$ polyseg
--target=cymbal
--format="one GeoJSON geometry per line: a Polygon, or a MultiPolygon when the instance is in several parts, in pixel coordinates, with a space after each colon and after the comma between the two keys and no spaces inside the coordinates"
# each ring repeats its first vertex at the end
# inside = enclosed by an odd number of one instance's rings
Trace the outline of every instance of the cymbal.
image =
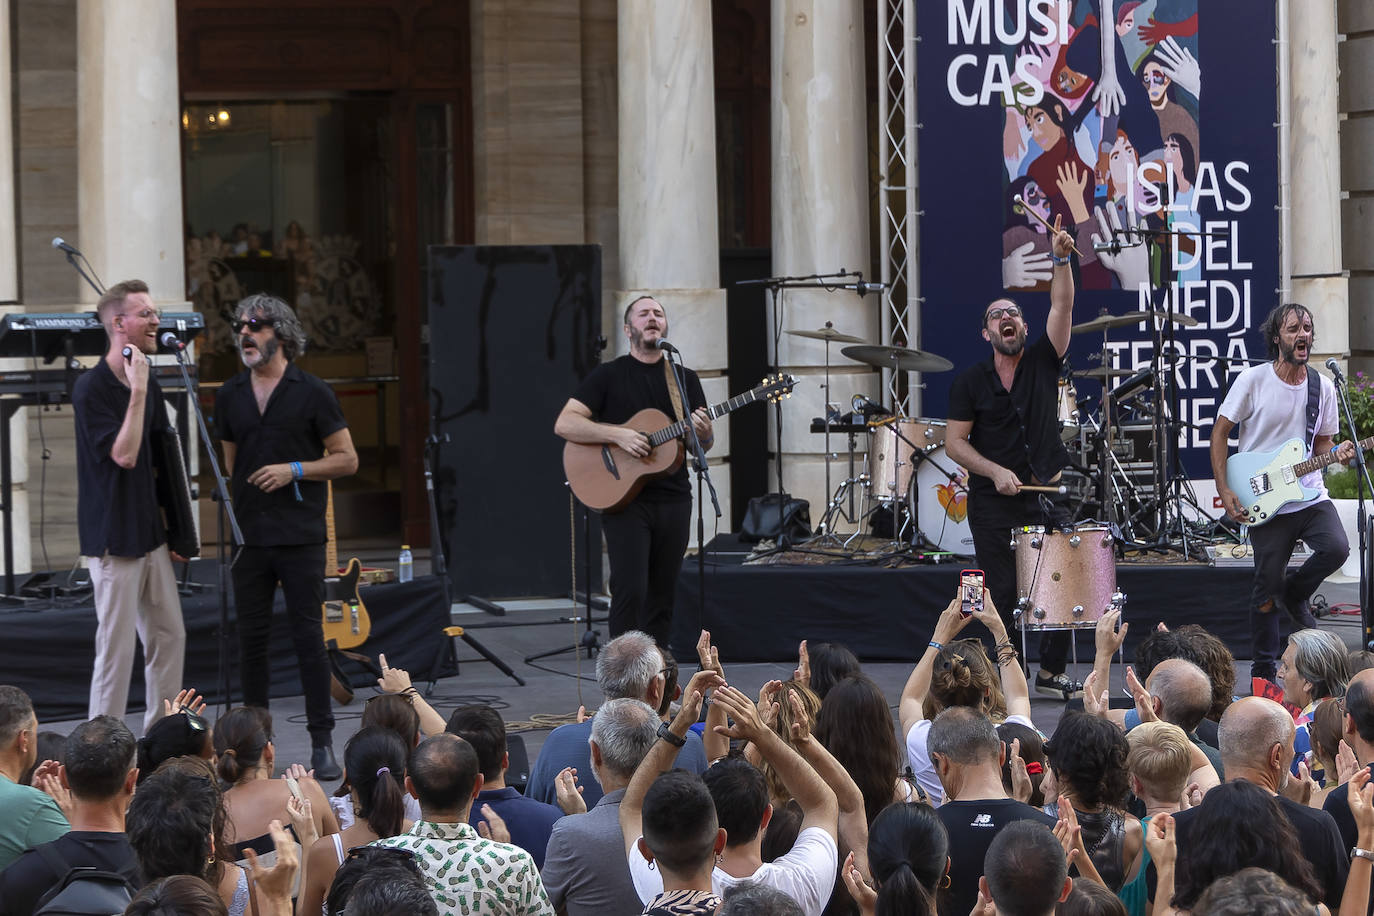
{"type": "Polygon", "coordinates": [[[1091,369],[1076,371],[1071,373],[1072,378],[1088,378],[1101,379],[1105,377],[1110,378],[1116,378],[1129,376],[1134,373],[1130,370],[1099,366],[1091,369]]]}
{"type": "Polygon", "coordinates": [[[788,330],[784,333],[789,335],[803,338],[844,343],[861,344],[865,341],[861,338],[839,332],[832,327],[827,326],[816,330],[788,330]]]}
{"type": "Polygon", "coordinates": [[[1178,325],[1186,327],[1195,326],[1199,323],[1197,319],[1187,314],[1175,312],[1134,312],[1121,315],[1103,314],[1092,320],[1075,325],[1071,329],[1072,333],[1089,333],[1141,323],[1151,317],[1158,317],[1178,325]]]}
{"type": "Polygon", "coordinates": [[[1144,313],[1137,312],[1123,315],[1117,315],[1103,314],[1092,320],[1075,325],[1071,329],[1071,333],[1090,333],[1119,327],[1123,327],[1140,323],[1144,321],[1146,317],[1144,313]]]}
{"type": "Polygon", "coordinates": [[[879,368],[926,372],[941,372],[953,369],[953,363],[938,355],[920,350],[898,347],[863,345],[842,348],[843,355],[860,362],[879,368]]]}

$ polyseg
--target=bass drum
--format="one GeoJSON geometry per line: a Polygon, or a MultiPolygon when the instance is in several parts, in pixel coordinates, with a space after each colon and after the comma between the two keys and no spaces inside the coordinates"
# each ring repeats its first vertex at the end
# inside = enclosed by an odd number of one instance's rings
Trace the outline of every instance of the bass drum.
{"type": "Polygon", "coordinates": [[[925,452],[925,460],[918,459],[914,484],[908,492],[908,509],[914,513],[917,527],[927,540],[943,551],[972,557],[975,553],[968,517],[968,472],[947,456],[946,447],[942,444],[925,452]]]}

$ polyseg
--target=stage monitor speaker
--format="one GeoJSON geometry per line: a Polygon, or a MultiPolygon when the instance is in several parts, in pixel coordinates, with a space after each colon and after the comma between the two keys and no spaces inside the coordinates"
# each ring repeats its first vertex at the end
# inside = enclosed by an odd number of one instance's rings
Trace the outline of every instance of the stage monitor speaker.
{"type": "MultiPolygon", "coordinates": [[[[532,246],[434,246],[429,249],[429,370],[432,412],[449,441],[441,444],[435,471],[436,498],[455,594],[499,598],[568,594],[571,584],[570,565],[575,537],[578,588],[585,588],[587,563],[582,508],[569,523],[570,497],[562,467],[562,441],[552,432],[558,413],[600,357],[601,250],[595,245],[532,246]]],[[[601,584],[601,544],[599,516],[592,512],[592,589],[601,584]]]]}

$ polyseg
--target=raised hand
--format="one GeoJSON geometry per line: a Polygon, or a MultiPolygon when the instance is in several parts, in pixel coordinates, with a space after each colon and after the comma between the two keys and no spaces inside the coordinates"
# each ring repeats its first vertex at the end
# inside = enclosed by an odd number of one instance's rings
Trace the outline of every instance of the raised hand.
{"type": "Polygon", "coordinates": [[[717,733],[733,739],[743,739],[757,742],[767,727],[763,722],[754,703],[740,691],[731,687],[724,686],[717,688],[712,702],[719,704],[733,721],[732,725],[714,727],[717,733]]]}
{"type": "Polygon", "coordinates": [[[1122,610],[1109,610],[1098,620],[1095,629],[1095,649],[1098,655],[1112,656],[1118,653],[1124,643],[1128,631],[1129,623],[1120,623],[1122,610]]]}
{"type": "Polygon", "coordinates": [[[379,689],[389,693],[400,693],[412,687],[411,677],[406,670],[389,666],[386,659],[385,654],[379,654],[378,660],[383,676],[376,681],[379,689]]]}
{"type": "Polygon", "coordinates": [[[851,850],[845,860],[841,869],[841,875],[844,881],[846,888],[865,916],[871,916],[876,910],[877,894],[875,890],[867,884],[862,874],[854,863],[854,854],[851,850]]]}
{"type": "Polygon", "coordinates": [[[558,807],[567,815],[584,813],[588,810],[585,801],[582,796],[583,788],[576,780],[577,770],[572,767],[566,767],[555,776],[555,790],[558,807]]]}
{"type": "Polygon", "coordinates": [[[1132,665],[1126,668],[1126,687],[1133,697],[1136,709],[1142,722],[1158,721],[1159,717],[1154,708],[1152,695],[1137,679],[1132,665]]]}
{"type": "Polygon", "coordinates": [[[502,843],[510,843],[510,834],[507,826],[504,821],[489,804],[482,804],[480,811],[484,820],[479,822],[477,828],[479,833],[483,838],[502,843]]]}
{"type": "Polygon", "coordinates": [[[1342,738],[1339,743],[1338,752],[1336,759],[1336,768],[1337,784],[1343,784],[1350,781],[1360,768],[1359,763],[1351,746],[1342,738]]]}
{"type": "Polygon", "coordinates": [[[791,737],[795,745],[802,745],[811,738],[811,725],[810,718],[799,694],[793,689],[789,689],[787,698],[792,711],[792,719],[790,727],[791,737]]]}
{"type": "Polygon", "coordinates": [[[719,658],[718,648],[711,644],[709,631],[703,629],[700,633],[696,646],[700,669],[714,671],[722,680],[725,676],[719,658]]]}
{"type": "Polygon", "coordinates": [[[1146,847],[1152,859],[1161,866],[1172,866],[1176,860],[1176,852],[1175,826],[1172,816],[1168,814],[1159,814],[1151,817],[1145,836],[1146,847]]]}
{"type": "Polygon", "coordinates": [[[269,912],[290,912],[291,893],[300,864],[295,841],[283,827],[281,821],[273,819],[269,824],[269,832],[273,840],[276,854],[274,864],[270,867],[262,867],[255,852],[251,849],[245,850],[249,861],[249,874],[261,897],[265,897],[272,908],[269,912]]]}
{"type": "Polygon", "coordinates": [[[172,699],[164,699],[164,716],[169,716],[184,708],[196,715],[201,715],[206,707],[206,702],[194,688],[184,688],[172,699]]]}
{"type": "Polygon", "coordinates": [[[804,639],[799,643],[798,654],[798,663],[793,675],[793,679],[799,683],[809,686],[811,672],[808,648],[808,641],[804,639]]]}
{"type": "Polygon", "coordinates": [[[779,711],[778,697],[782,687],[782,682],[775,679],[766,682],[761,686],[758,697],[757,706],[761,720],[770,728],[774,727],[779,711]]]}
{"type": "Polygon", "coordinates": [[[1012,785],[1012,790],[1011,794],[1013,798],[1027,804],[1033,792],[1033,784],[1027,769],[1026,762],[1020,755],[1020,747],[1019,738],[1015,738],[1012,742],[1007,757],[1009,765],[1012,785]]]}

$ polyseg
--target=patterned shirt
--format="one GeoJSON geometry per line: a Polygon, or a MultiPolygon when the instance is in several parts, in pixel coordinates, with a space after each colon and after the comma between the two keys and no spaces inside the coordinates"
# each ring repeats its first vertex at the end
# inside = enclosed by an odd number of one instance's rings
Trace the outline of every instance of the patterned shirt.
{"type": "Polygon", "coordinates": [[[643,910],[643,914],[657,916],[714,916],[722,900],[710,891],[676,890],[657,895],[643,910]]]}
{"type": "Polygon", "coordinates": [[[418,865],[428,882],[441,916],[555,916],[532,857],[520,848],[482,838],[471,825],[417,821],[407,833],[377,841],[374,845],[408,850],[414,854],[418,865]]]}

